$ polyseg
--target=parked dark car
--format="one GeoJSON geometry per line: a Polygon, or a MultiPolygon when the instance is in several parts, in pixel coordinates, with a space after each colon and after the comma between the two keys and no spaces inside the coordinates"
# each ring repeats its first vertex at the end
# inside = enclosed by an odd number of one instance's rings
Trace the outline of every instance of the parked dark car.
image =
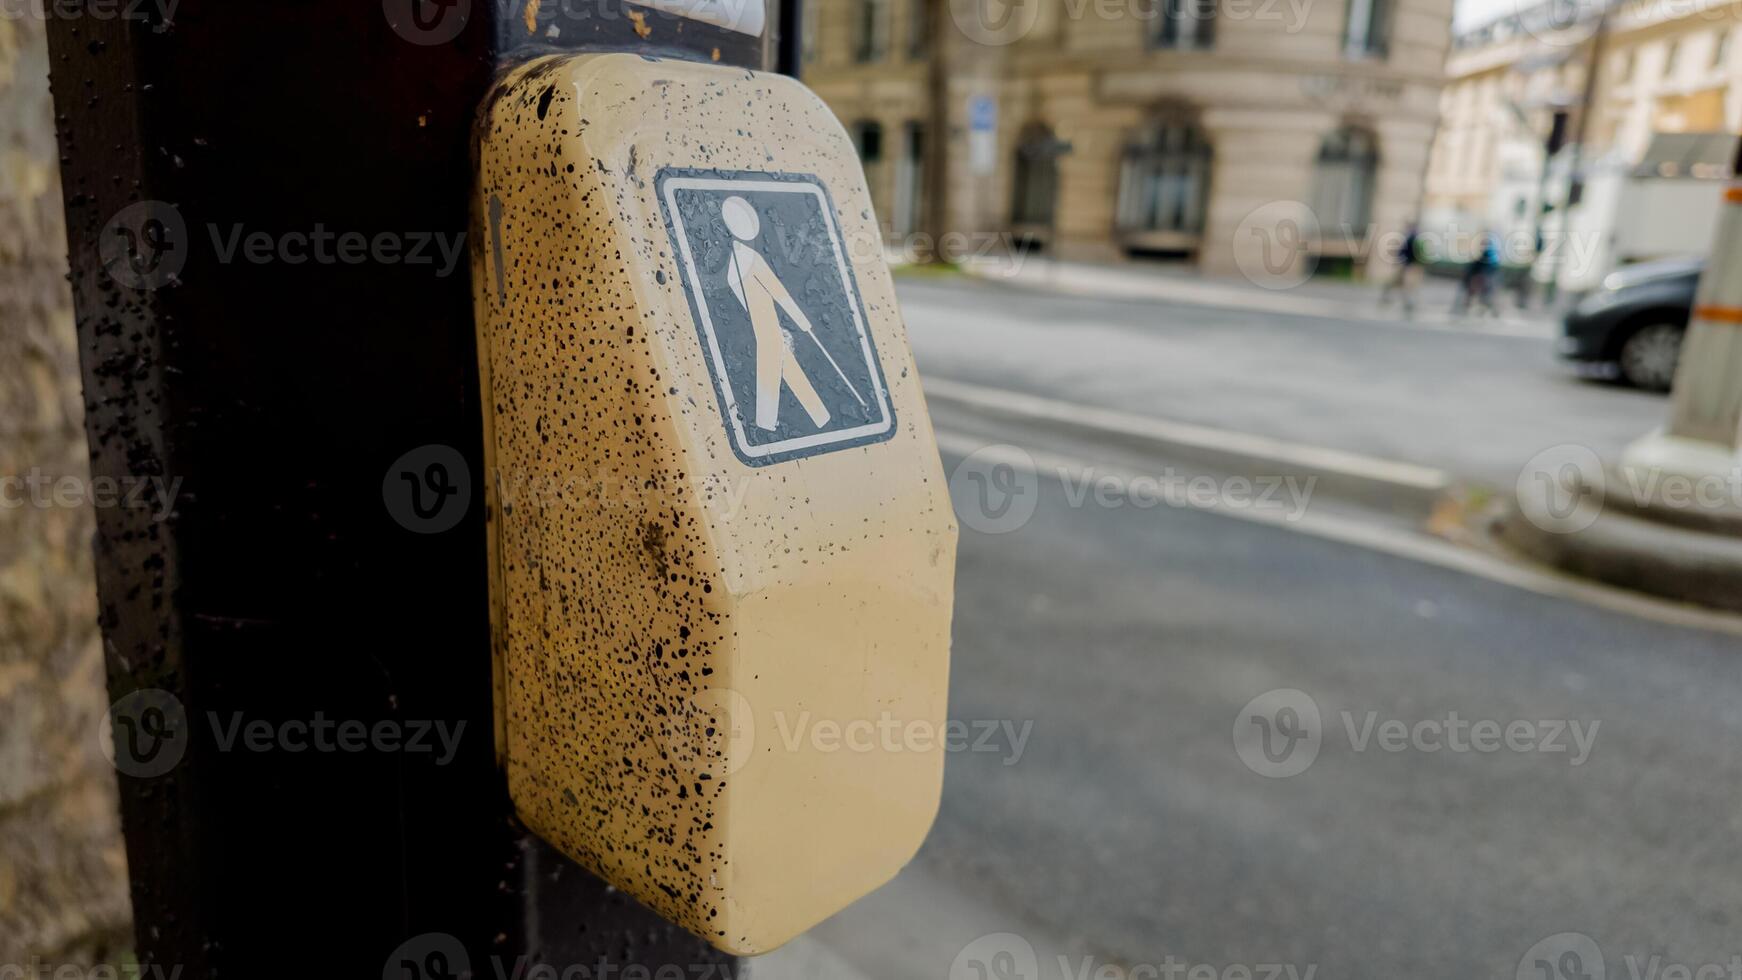
{"type": "Polygon", "coordinates": [[[1705,260],[1701,259],[1672,259],[1630,265],[1608,276],[1600,288],[1587,295],[1565,316],[1558,351],[1563,358],[1583,364],[1592,373],[1619,377],[1640,388],[1666,392],[1672,383],[1705,260]]]}

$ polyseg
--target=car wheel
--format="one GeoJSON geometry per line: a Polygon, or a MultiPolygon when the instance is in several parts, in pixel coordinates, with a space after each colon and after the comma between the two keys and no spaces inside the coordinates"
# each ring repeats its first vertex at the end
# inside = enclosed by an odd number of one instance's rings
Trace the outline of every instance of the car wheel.
{"type": "Polygon", "coordinates": [[[1673,382],[1685,332],[1684,328],[1673,324],[1659,323],[1648,325],[1636,331],[1623,343],[1618,360],[1622,375],[1630,383],[1640,388],[1653,391],[1668,391],[1673,382]]]}

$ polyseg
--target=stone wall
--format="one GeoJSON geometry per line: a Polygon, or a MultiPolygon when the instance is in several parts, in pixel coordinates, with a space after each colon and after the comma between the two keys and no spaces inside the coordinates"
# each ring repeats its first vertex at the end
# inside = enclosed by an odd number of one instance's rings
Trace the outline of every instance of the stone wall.
{"type": "Polygon", "coordinates": [[[117,959],[130,943],[128,894],[113,771],[99,750],[99,730],[108,705],[92,569],[93,516],[87,507],[69,504],[77,494],[36,494],[21,481],[32,476],[84,478],[88,468],[73,319],[67,284],[63,216],[48,83],[45,26],[40,17],[0,17],[0,481],[0,600],[0,972],[89,965],[117,959]]]}

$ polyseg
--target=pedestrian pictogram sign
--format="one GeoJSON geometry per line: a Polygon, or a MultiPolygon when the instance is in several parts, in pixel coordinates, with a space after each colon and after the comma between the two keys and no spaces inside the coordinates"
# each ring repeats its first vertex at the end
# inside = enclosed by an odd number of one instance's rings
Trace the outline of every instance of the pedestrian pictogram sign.
{"type": "MultiPolygon", "coordinates": [[[[473,254],[483,397],[489,543],[498,751],[517,814],[532,831],[607,882],[723,950],[744,955],[772,950],[890,879],[918,851],[941,801],[944,741],[847,748],[792,735],[794,729],[940,731],[945,727],[956,524],[861,162],[831,109],[794,79],[708,64],[615,53],[536,61],[507,76],[481,124],[473,254]]],[[[455,487],[421,455],[396,467],[390,493],[420,530],[440,493],[455,487]]]]}
{"type": "Polygon", "coordinates": [[[817,177],[791,174],[667,169],[658,175],[660,202],[722,414],[737,456],[748,465],[763,465],[881,441],[895,433],[894,414],[828,192],[817,177]]]}

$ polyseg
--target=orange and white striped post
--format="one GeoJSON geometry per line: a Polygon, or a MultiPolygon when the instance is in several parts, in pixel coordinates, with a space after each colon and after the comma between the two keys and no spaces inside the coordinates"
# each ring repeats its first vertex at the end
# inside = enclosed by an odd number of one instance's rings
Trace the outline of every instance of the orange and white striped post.
{"type": "Polygon", "coordinates": [[[1742,443],[1742,320],[1742,181],[1733,182],[1725,191],[1722,214],[1708,267],[1700,284],[1673,391],[1673,404],[1668,436],[1722,446],[1734,453],[1742,443]]]}

